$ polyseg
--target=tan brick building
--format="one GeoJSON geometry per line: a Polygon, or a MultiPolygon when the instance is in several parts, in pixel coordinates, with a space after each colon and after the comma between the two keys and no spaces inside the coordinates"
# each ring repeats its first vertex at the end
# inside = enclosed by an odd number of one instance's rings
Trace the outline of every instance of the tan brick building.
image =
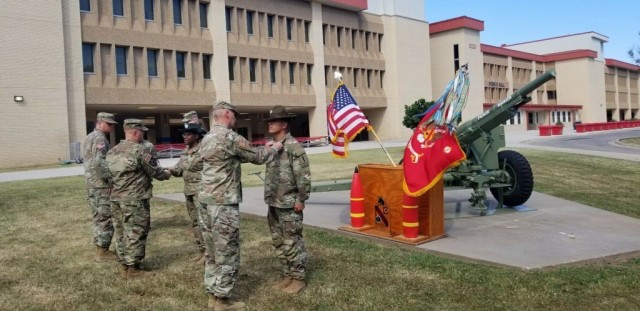
{"type": "MultiPolygon", "coordinates": [[[[0,168],[44,164],[75,157],[79,143],[93,127],[96,113],[102,111],[115,113],[118,121],[131,117],[142,118],[150,128],[148,140],[155,143],[181,142],[178,132],[182,113],[194,109],[208,122],[212,102],[226,99],[238,106],[241,114],[236,130],[251,140],[262,138],[266,130],[262,120],[273,105],[282,104],[297,115],[292,128],[295,136],[326,136],[326,107],[337,84],[332,72],[338,71],[382,139],[407,139],[411,132],[401,125],[405,106],[420,98],[436,99],[459,65],[469,63],[471,75],[470,98],[462,119],[479,114],[545,70],[555,67],[559,77],[535,92],[534,98],[507,126],[507,130],[533,130],[539,124],[580,120],[584,122],[638,118],[638,66],[603,58],[605,36],[592,32],[501,47],[490,46],[480,43],[484,22],[466,16],[429,24],[424,20],[424,0],[114,0],[36,1],[0,0],[0,24],[3,34],[0,50],[0,168]]],[[[122,130],[119,126],[111,139],[114,144],[123,137],[122,130]]]]}

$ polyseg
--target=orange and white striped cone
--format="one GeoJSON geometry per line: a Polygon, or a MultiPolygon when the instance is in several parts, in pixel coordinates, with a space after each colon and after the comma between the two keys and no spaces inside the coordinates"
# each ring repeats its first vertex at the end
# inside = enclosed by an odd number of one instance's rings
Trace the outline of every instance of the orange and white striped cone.
{"type": "Polygon", "coordinates": [[[418,201],[417,197],[413,197],[403,194],[403,198],[402,203],[403,204],[402,213],[403,234],[405,238],[418,238],[419,226],[418,201]]]}
{"type": "Polygon", "coordinates": [[[365,221],[364,201],[364,197],[360,177],[356,166],[352,179],[350,194],[350,208],[351,226],[355,228],[360,228],[364,227],[365,221]]]}

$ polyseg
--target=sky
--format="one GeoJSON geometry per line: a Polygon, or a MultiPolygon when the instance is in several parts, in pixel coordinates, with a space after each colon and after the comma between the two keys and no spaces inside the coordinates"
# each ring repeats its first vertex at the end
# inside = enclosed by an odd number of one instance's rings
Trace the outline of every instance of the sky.
{"type": "Polygon", "coordinates": [[[610,58],[629,63],[633,62],[626,52],[631,48],[640,46],[640,0],[539,0],[535,1],[521,0],[425,0],[425,12],[427,21],[431,23],[461,16],[466,16],[484,21],[484,30],[480,35],[481,43],[497,46],[504,44],[512,44],[579,33],[593,31],[608,37],[608,41],[604,46],[604,58],[610,58]]]}

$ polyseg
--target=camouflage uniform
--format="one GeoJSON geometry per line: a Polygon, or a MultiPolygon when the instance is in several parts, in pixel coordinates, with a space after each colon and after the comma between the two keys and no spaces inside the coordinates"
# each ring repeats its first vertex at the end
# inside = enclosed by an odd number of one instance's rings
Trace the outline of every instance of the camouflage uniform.
{"type": "Polygon", "coordinates": [[[110,187],[108,179],[108,171],[105,159],[110,146],[105,134],[96,128],[85,139],[83,143],[82,155],[84,167],[88,201],[92,214],[93,223],[92,227],[93,235],[93,243],[101,248],[108,249],[111,243],[114,232],[109,196],[110,187]]]}
{"type": "Polygon", "coordinates": [[[231,130],[219,124],[214,124],[211,131],[206,135],[201,144],[201,152],[203,160],[202,182],[199,197],[202,209],[206,209],[203,232],[206,248],[205,272],[204,279],[206,291],[220,298],[228,298],[236,280],[240,261],[239,236],[239,204],[242,200],[241,177],[241,163],[248,162],[256,164],[262,164],[274,158],[277,154],[277,149],[272,147],[266,148],[253,148],[245,138],[231,130]]]}
{"type": "Polygon", "coordinates": [[[111,193],[111,200],[114,222],[116,242],[116,252],[120,263],[129,266],[139,266],[145,256],[146,240],[150,227],[150,211],[149,200],[152,196],[152,177],[162,181],[169,178],[158,165],[157,160],[153,155],[155,148],[148,142],[139,143],[129,140],[124,140],[108,152],[107,157],[108,166],[113,183],[113,189],[111,193]]]}
{"type": "Polygon", "coordinates": [[[272,245],[280,261],[284,277],[288,277],[299,280],[304,280],[305,276],[307,255],[302,233],[303,227],[303,212],[295,212],[293,207],[295,203],[304,203],[309,197],[311,182],[309,163],[304,149],[291,134],[286,134],[282,140],[284,151],[276,159],[266,164],[266,170],[264,194],[265,202],[269,207],[268,216],[268,222],[272,238],[272,245]]]}
{"type": "Polygon", "coordinates": [[[186,202],[187,211],[191,221],[191,225],[196,242],[200,251],[203,252],[205,247],[201,228],[200,215],[200,211],[198,199],[198,194],[199,188],[202,178],[203,161],[200,152],[200,142],[196,142],[191,148],[187,147],[184,151],[176,165],[171,170],[172,175],[178,177],[183,177],[184,181],[184,191],[186,202]]]}

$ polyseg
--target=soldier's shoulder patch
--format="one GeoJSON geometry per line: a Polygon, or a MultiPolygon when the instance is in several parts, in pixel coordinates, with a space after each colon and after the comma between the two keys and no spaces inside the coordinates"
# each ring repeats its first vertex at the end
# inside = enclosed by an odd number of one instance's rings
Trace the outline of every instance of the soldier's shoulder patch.
{"type": "Polygon", "coordinates": [[[146,152],[144,153],[143,154],[143,159],[145,163],[150,163],[152,159],[153,158],[151,154],[147,152],[146,152]]]}
{"type": "Polygon", "coordinates": [[[105,148],[106,146],[107,145],[103,142],[99,142],[96,146],[97,149],[101,150],[105,148]]]}

